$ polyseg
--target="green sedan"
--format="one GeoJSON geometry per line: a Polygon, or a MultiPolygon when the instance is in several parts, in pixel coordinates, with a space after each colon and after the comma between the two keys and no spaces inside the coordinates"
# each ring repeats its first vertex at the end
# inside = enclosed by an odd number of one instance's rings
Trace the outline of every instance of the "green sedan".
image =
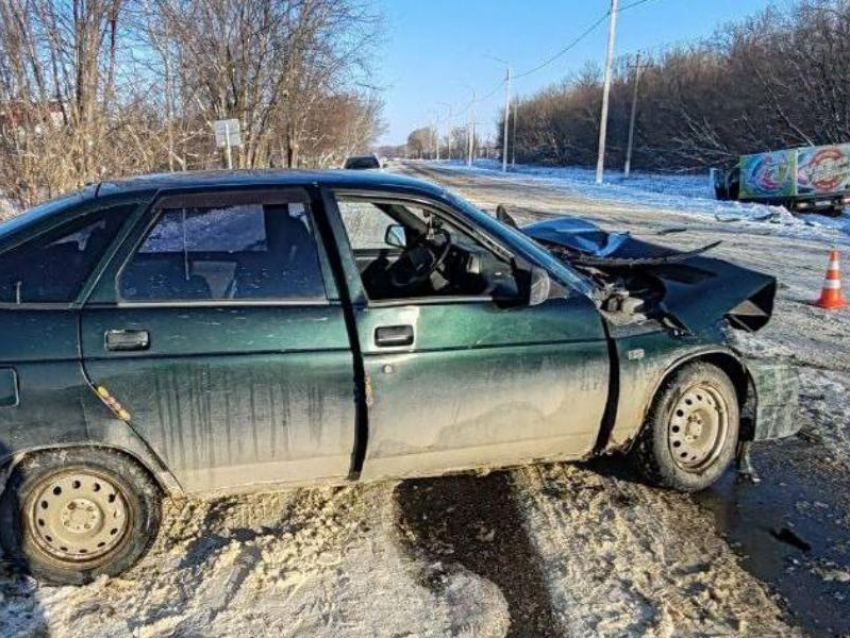
{"type": "Polygon", "coordinates": [[[520,228],[504,209],[495,219],[435,185],[383,173],[334,171],[190,173],[146,176],[99,184],[45,204],[0,225],[0,536],[6,554],[44,582],[78,583],[123,572],[141,558],[158,532],[162,498],[316,484],[343,484],[621,453],[653,485],[695,491],[713,483],[751,442],[795,434],[796,375],[784,363],[744,360],[729,344],[729,330],[759,330],[771,316],[776,280],[693,251],[679,252],[569,218],[553,218],[520,228]]]}

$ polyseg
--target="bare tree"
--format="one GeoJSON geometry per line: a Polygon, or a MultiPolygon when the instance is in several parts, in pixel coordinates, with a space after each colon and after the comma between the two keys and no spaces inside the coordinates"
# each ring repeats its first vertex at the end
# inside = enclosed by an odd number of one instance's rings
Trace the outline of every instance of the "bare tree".
{"type": "Polygon", "coordinates": [[[85,182],[135,172],[218,167],[222,163],[213,143],[212,122],[220,118],[238,118],[242,124],[244,145],[237,150],[239,167],[325,165],[337,163],[347,153],[370,146],[380,131],[382,102],[368,85],[374,43],[382,25],[365,0],[0,0],[0,191],[23,205],[79,186],[85,182]]]}

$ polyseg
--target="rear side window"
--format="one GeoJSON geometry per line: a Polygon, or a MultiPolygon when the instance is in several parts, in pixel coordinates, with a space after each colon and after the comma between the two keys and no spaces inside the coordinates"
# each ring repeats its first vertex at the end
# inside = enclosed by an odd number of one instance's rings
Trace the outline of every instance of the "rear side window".
{"type": "Polygon", "coordinates": [[[261,203],[215,207],[167,208],[162,210],[137,251],[122,271],[119,280],[120,295],[126,301],[153,302],[248,300],[318,300],[326,298],[316,242],[307,205],[303,203],[260,204],[261,203]]]}
{"type": "Polygon", "coordinates": [[[134,208],[136,204],[126,204],[90,213],[59,226],[0,254],[0,302],[20,304],[33,303],[70,303],[76,299],[89,276],[115,239],[122,225],[134,208]]]}

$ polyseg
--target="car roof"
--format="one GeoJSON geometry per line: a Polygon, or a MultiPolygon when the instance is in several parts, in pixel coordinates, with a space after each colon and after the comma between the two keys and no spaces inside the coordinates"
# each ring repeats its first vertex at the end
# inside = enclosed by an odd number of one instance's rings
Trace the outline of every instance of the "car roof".
{"type": "Polygon", "coordinates": [[[267,169],[269,170],[193,171],[142,175],[101,182],[96,191],[101,195],[126,192],[195,189],[222,187],[283,186],[302,186],[315,185],[339,188],[378,189],[386,187],[401,189],[410,189],[438,196],[444,193],[443,189],[429,182],[390,173],[338,169],[313,171],[267,169]]]}

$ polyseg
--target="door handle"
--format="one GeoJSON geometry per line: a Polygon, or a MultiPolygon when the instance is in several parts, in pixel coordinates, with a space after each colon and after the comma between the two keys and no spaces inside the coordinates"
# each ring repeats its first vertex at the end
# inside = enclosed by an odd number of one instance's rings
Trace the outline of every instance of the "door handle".
{"type": "Polygon", "coordinates": [[[150,336],[147,330],[109,330],[105,336],[105,341],[106,349],[110,351],[134,351],[147,350],[150,346],[150,336]]]}
{"type": "Polygon", "coordinates": [[[384,326],[376,328],[375,333],[375,342],[377,346],[389,347],[408,346],[414,344],[414,331],[412,326],[408,325],[401,325],[397,326],[384,326]]]}

